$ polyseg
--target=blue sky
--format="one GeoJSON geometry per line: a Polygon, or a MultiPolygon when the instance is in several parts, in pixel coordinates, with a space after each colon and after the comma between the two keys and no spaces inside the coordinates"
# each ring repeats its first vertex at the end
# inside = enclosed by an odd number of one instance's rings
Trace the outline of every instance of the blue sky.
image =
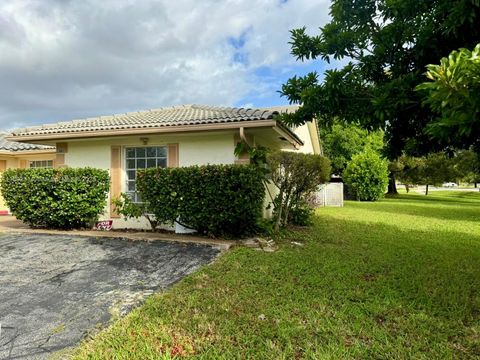
{"type": "Polygon", "coordinates": [[[208,105],[264,107],[288,103],[278,92],[284,82],[293,75],[302,75],[315,70],[321,75],[327,66],[323,61],[297,62],[290,54],[290,29],[306,26],[310,33],[318,33],[318,28],[328,23],[330,0],[205,0],[201,1],[189,0],[127,0],[105,1],[11,0],[0,3],[0,123],[0,129],[6,129],[100,115],[106,115],[166,106],[195,103],[208,105]]]}

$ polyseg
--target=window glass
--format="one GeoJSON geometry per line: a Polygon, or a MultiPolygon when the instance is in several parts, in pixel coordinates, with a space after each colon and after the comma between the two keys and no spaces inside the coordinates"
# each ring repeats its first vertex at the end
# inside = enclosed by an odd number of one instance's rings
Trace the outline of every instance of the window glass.
{"type": "Polygon", "coordinates": [[[29,167],[32,168],[53,168],[53,160],[36,160],[34,161],[30,161],[29,163],[29,167]]]}
{"type": "Polygon", "coordinates": [[[147,168],[166,167],[167,163],[167,151],[165,147],[130,147],[125,149],[126,161],[126,170],[127,192],[135,202],[142,202],[136,191],[136,171],[147,168]]]}

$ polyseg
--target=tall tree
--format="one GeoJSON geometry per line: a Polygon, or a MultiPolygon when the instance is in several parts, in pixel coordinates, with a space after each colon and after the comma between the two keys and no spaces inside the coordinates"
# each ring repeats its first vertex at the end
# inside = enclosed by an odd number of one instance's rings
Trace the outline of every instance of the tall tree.
{"type": "Polygon", "coordinates": [[[426,126],[436,119],[436,113],[422,103],[422,95],[415,90],[416,86],[425,81],[423,74],[428,64],[436,63],[455,49],[460,47],[473,48],[480,39],[480,0],[333,0],[330,9],[331,21],[321,29],[319,35],[308,35],[305,28],[291,30],[292,54],[299,60],[318,59],[345,59],[351,61],[342,68],[326,71],[323,81],[319,80],[317,72],[304,76],[291,78],[282,87],[281,94],[287,97],[290,102],[302,105],[297,113],[284,115],[284,122],[300,125],[315,116],[322,125],[330,125],[334,119],[357,123],[367,129],[383,129],[386,136],[386,155],[393,160],[404,152],[414,155],[421,155],[450,145],[426,133],[426,126]]]}

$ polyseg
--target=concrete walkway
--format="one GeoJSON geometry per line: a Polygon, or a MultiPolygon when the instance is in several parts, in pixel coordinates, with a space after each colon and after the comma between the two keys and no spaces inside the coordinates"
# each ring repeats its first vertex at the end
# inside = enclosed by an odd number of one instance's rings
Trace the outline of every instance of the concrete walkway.
{"type": "Polygon", "coordinates": [[[155,233],[143,231],[117,231],[113,230],[109,231],[83,230],[70,230],[68,231],[56,230],[33,229],[13,216],[0,216],[0,232],[34,234],[70,235],[93,237],[122,238],[137,241],[164,241],[184,243],[201,244],[213,246],[221,250],[227,250],[231,247],[238,244],[239,241],[219,239],[214,239],[198,236],[177,234],[166,232],[155,232],[155,233]]]}

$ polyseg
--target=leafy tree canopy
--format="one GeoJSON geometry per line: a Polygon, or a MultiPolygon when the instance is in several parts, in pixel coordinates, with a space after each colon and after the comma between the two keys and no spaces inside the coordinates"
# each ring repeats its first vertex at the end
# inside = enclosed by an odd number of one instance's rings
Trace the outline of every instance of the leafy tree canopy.
{"type": "Polygon", "coordinates": [[[323,145],[325,155],[330,159],[333,173],[341,176],[348,163],[354,155],[361,152],[367,147],[375,151],[380,152],[384,145],[383,140],[383,132],[379,131],[371,132],[365,130],[354,124],[344,124],[336,121],[330,128],[320,128],[320,135],[323,145]]]}
{"type": "Polygon", "coordinates": [[[291,103],[298,103],[302,105],[297,113],[284,115],[284,121],[291,124],[301,124],[315,117],[324,125],[331,125],[333,119],[360,124],[365,129],[385,129],[388,157],[394,159],[404,151],[410,154],[423,154],[446,146],[426,132],[426,126],[438,117],[433,111],[422,103],[422,94],[414,90],[416,86],[425,81],[423,74],[428,64],[438,63],[440,59],[459,47],[472,48],[480,41],[480,0],[333,0],[330,10],[331,22],[321,28],[319,35],[308,35],[305,28],[292,30],[292,54],[299,60],[318,59],[346,59],[351,61],[342,68],[325,72],[324,80],[320,82],[317,73],[292,78],[282,87],[281,94],[287,97],[291,103]]]}
{"type": "Polygon", "coordinates": [[[439,119],[430,123],[427,128],[427,132],[454,145],[461,147],[468,145],[474,145],[478,153],[480,149],[479,137],[480,131],[480,42],[472,51],[465,49],[454,51],[446,58],[442,58],[439,65],[428,65],[427,77],[432,81],[418,85],[416,89],[425,93],[425,103],[431,106],[432,110],[440,114],[439,119]]]}

